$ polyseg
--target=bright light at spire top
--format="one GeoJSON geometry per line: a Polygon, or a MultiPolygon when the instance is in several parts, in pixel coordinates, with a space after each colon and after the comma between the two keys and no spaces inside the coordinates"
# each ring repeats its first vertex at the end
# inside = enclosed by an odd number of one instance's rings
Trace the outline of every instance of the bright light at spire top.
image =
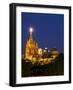
{"type": "Polygon", "coordinates": [[[31,26],[29,29],[30,32],[33,32],[33,28],[31,26]]]}

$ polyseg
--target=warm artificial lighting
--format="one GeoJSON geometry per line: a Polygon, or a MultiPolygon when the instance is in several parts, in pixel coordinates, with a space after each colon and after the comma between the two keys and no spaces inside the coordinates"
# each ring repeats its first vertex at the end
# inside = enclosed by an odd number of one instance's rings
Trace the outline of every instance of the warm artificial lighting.
{"type": "Polygon", "coordinates": [[[39,48],[38,50],[38,54],[41,55],[42,55],[43,51],[42,53],[42,48],[39,48]]]}
{"type": "Polygon", "coordinates": [[[43,51],[46,52],[46,50],[43,51]]]}
{"type": "Polygon", "coordinates": [[[50,50],[47,51],[50,52],[50,50]]]}

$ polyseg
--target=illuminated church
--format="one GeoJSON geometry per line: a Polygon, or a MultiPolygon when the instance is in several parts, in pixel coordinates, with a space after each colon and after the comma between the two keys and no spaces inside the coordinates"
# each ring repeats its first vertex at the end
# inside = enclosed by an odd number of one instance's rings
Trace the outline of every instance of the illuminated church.
{"type": "Polygon", "coordinates": [[[55,60],[55,58],[59,55],[59,51],[55,49],[53,49],[49,51],[48,49],[48,48],[43,49],[38,47],[38,43],[33,39],[33,34],[32,36],[33,32],[33,28],[31,26],[29,30],[30,32],[30,34],[28,39],[26,43],[25,53],[24,57],[25,55],[25,59],[27,63],[29,61],[33,63],[35,62],[39,62],[40,64],[40,61],[42,65],[43,64],[48,63],[54,60],[55,60]],[[49,58],[49,53],[50,51],[51,56],[49,58]],[[44,63],[42,63],[42,62],[43,62],[44,63]]]}
{"type": "Polygon", "coordinates": [[[33,56],[37,55],[38,53],[38,43],[35,41],[34,40],[32,35],[33,31],[33,28],[31,26],[29,30],[30,31],[30,35],[29,38],[26,43],[26,47],[25,54],[25,58],[31,60],[33,56]]]}

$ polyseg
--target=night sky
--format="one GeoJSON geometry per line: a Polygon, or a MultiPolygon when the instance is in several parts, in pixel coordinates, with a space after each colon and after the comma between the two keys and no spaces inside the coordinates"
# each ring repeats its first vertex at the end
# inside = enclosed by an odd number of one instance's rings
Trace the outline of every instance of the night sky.
{"type": "Polygon", "coordinates": [[[59,50],[60,52],[64,53],[64,15],[62,14],[47,14],[41,13],[43,14],[39,13],[25,13],[23,11],[21,15],[22,19],[21,23],[22,29],[21,27],[22,33],[22,54],[24,53],[25,49],[26,42],[29,37],[29,28],[32,27],[33,27],[34,31],[33,32],[33,36],[34,40],[36,40],[38,42],[39,48],[43,48],[47,47],[50,51],[52,48],[55,48],[59,50]]]}

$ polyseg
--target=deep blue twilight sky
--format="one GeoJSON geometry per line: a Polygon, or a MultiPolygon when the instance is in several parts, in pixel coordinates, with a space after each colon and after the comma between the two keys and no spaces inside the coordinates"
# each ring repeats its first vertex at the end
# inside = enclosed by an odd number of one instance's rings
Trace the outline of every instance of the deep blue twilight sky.
{"type": "Polygon", "coordinates": [[[41,13],[43,14],[39,13],[26,13],[22,12],[22,16],[20,17],[22,17],[22,21],[21,22],[23,23],[21,23],[22,25],[22,30],[21,28],[22,32],[22,54],[24,53],[25,49],[26,42],[29,37],[29,30],[30,26],[33,27],[34,30],[33,35],[34,40],[35,40],[37,41],[40,48],[45,48],[46,46],[49,50],[53,48],[57,48],[60,52],[64,53],[64,15],[62,14],[47,14],[41,13]]]}

